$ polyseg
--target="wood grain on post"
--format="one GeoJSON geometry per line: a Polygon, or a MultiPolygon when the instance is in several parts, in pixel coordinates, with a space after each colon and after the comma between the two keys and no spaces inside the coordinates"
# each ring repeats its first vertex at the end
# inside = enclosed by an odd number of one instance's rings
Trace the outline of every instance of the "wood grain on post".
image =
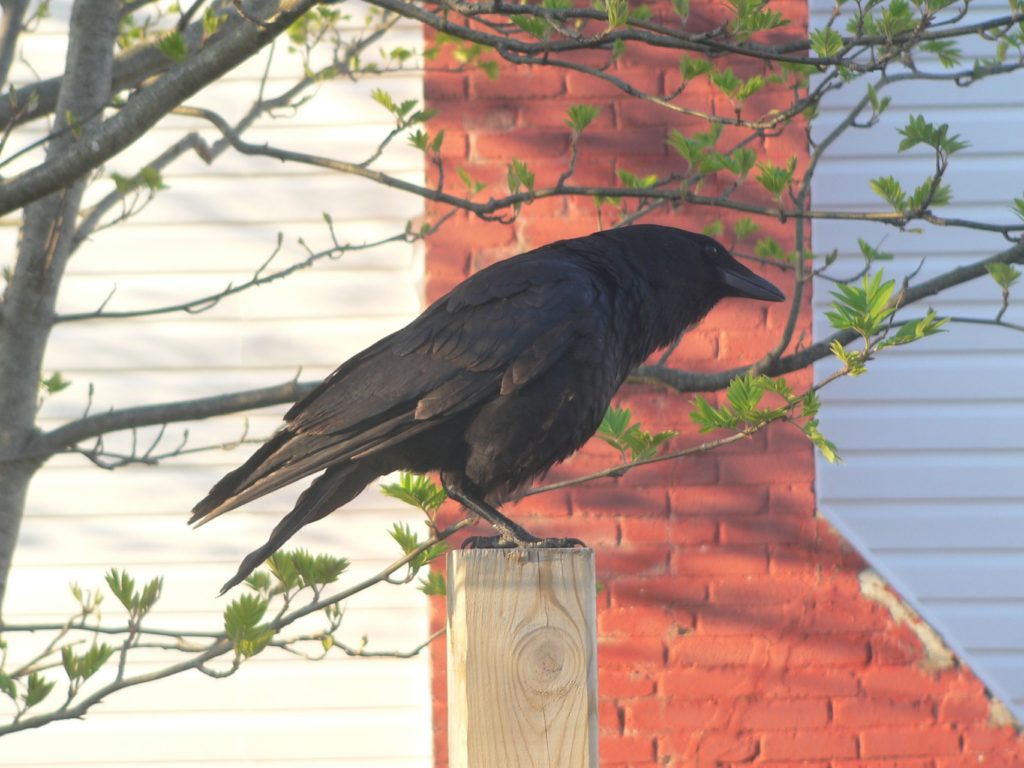
{"type": "Polygon", "coordinates": [[[449,768],[598,768],[597,735],[596,595],[593,551],[589,549],[468,549],[449,552],[448,630],[449,768]]]}

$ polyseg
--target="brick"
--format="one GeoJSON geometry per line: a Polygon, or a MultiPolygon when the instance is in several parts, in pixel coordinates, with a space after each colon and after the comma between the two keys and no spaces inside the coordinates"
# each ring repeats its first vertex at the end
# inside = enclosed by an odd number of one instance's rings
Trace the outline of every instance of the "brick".
{"type": "MultiPolygon", "coordinates": [[[[622,89],[601,78],[581,72],[572,71],[567,73],[565,77],[565,86],[568,94],[574,98],[598,98],[602,99],[622,97],[627,96],[622,89]]],[[[656,93],[660,91],[660,76],[658,70],[646,68],[631,67],[631,68],[614,72],[614,76],[624,81],[635,88],[647,93],[656,93]]],[[[667,116],[672,114],[665,110],[667,116]]]]}
{"type": "Polygon", "coordinates": [[[839,667],[846,666],[864,666],[869,660],[869,647],[862,634],[837,635],[821,635],[792,643],[786,651],[787,664],[794,667],[819,666],[839,667]]]}
{"type": "Polygon", "coordinates": [[[569,135],[567,130],[556,131],[548,130],[518,130],[500,133],[479,133],[470,135],[470,157],[509,160],[514,158],[522,160],[529,166],[531,158],[561,157],[567,156],[569,145],[569,135]]]}
{"type": "Polygon", "coordinates": [[[921,643],[906,626],[901,626],[876,635],[871,640],[872,658],[880,665],[908,665],[913,664],[921,660],[923,656],[923,649],[921,643]]]}
{"type": "Polygon", "coordinates": [[[857,756],[857,739],[853,734],[823,730],[811,730],[800,732],[769,732],[764,735],[762,756],[766,761],[785,760],[818,759],[847,758],[857,756]]]}
{"type": "MultiPolygon", "coordinates": [[[[779,637],[797,625],[803,610],[802,604],[790,602],[765,605],[721,606],[712,604],[695,608],[698,630],[710,634],[779,637]]],[[[784,651],[785,647],[781,645],[780,650],[784,651]]]]}
{"type": "Polygon", "coordinates": [[[426,101],[457,100],[464,100],[467,90],[467,81],[462,73],[446,72],[442,70],[429,73],[424,77],[424,97],[426,101]]]}
{"type": "Polygon", "coordinates": [[[813,477],[813,458],[808,450],[807,454],[784,454],[768,453],[754,456],[744,455],[724,455],[717,457],[721,482],[725,484],[760,484],[791,483],[801,481],[810,481],[813,477]]]}
{"type": "Polygon", "coordinates": [[[861,674],[861,687],[867,695],[884,699],[900,700],[917,699],[927,696],[936,696],[942,693],[942,685],[936,678],[917,668],[893,667],[882,667],[872,665],[861,674]]]}
{"type": "Polygon", "coordinates": [[[768,490],[768,511],[773,515],[791,515],[811,518],[815,514],[816,502],[813,486],[810,477],[804,482],[779,485],[774,483],[768,490]]]}
{"type": "Polygon", "coordinates": [[[697,768],[718,768],[724,765],[731,765],[748,763],[758,756],[760,749],[758,740],[752,736],[745,734],[737,734],[731,730],[722,732],[716,731],[706,732],[700,740],[697,749],[697,768]]]}
{"type": "Polygon", "coordinates": [[[655,743],[653,737],[647,736],[625,735],[609,735],[599,737],[599,752],[602,762],[614,763],[619,762],[632,764],[637,761],[646,760],[653,760],[655,756],[655,743]]]}
{"type": "Polygon", "coordinates": [[[695,632],[668,641],[668,657],[670,666],[681,665],[694,665],[705,667],[748,665],[765,666],[768,658],[768,642],[763,638],[756,637],[722,636],[709,635],[695,632]]]}
{"type": "Polygon", "coordinates": [[[707,588],[702,581],[681,579],[677,576],[651,576],[639,577],[619,574],[607,581],[607,589],[611,593],[612,603],[630,605],[642,602],[651,602],[668,607],[705,602],[707,595],[707,588]]]}
{"type": "Polygon", "coordinates": [[[573,515],[588,516],[614,515],[618,516],[667,518],[668,510],[666,495],[664,489],[646,490],[624,487],[609,489],[597,489],[589,485],[574,490],[572,497],[573,515]]]}
{"type": "Polygon", "coordinates": [[[675,545],[707,545],[714,544],[718,539],[719,522],[715,520],[689,516],[672,519],[667,526],[667,538],[675,545]]]}
{"type": "Polygon", "coordinates": [[[736,696],[744,696],[753,693],[758,687],[757,671],[744,668],[674,668],[664,672],[660,681],[660,689],[663,695],[685,699],[711,697],[720,702],[736,696]]]}
{"type": "Polygon", "coordinates": [[[666,542],[659,544],[640,544],[607,548],[600,552],[596,560],[596,570],[600,578],[612,578],[619,573],[640,574],[667,574],[670,551],[670,545],[666,542]]]}
{"type": "Polygon", "coordinates": [[[764,512],[768,507],[770,489],[766,486],[759,487],[722,485],[718,486],[706,486],[669,489],[668,498],[672,515],[697,515],[717,517],[736,514],[741,515],[750,515],[764,512]]]}
{"type": "Polygon", "coordinates": [[[665,656],[665,651],[662,641],[652,638],[640,638],[598,637],[598,651],[599,665],[602,669],[606,668],[625,667],[631,669],[636,669],[644,667],[657,667],[663,664],[665,656]]]}
{"type": "Polygon", "coordinates": [[[935,728],[919,729],[902,728],[892,729],[866,730],[860,734],[861,756],[866,758],[889,757],[935,756],[953,754],[960,751],[960,736],[952,730],[942,730],[935,728]]]}
{"type": "Polygon", "coordinates": [[[929,725],[935,723],[935,703],[928,700],[889,700],[864,697],[852,698],[836,698],[833,702],[833,716],[836,723],[843,726],[855,727],[897,725],[929,725]]]}
{"type": "Polygon", "coordinates": [[[754,518],[744,516],[722,521],[721,540],[723,544],[747,545],[748,544],[795,543],[804,539],[807,534],[806,526],[802,525],[802,521],[794,518],[763,516],[754,518]]]}
{"type": "Polygon", "coordinates": [[[982,690],[974,691],[953,690],[946,694],[939,703],[938,712],[938,717],[941,722],[957,725],[964,724],[970,724],[987,721],[991,704],[982,690]]]}
{"type": "Polygon", "coordinates": [[[751,603],[758,604],[797,601],[806,599],[815,592],[818,587],[816,575],[810,574],[793,576],[783,576],[767,579],[752,575],[714,577],[709,583],[710,601],[717,604],[744,604],[751,603]]]}
{"type": "Polygon", "coordinates": [[[599,633],[603,636],[615,636],[619,635],[645,637],[662,637],[670,633],[675,635],[679,629],[674,623],[675,618],[672,612],[657,606],[644,605],[623,607],[611,607],[599,612],[597,617],[599,633]]]}
{"type": "Polygon", "coordinates": [[[625,705],[625,728],[631,731],[646,732],[683,729],[694,730],[704,730],[728,722],[729,710],[711,699],[704,700],[652,698],[625,705]]]}
{"type": "Polygon", "coordinates": [[[829,703],[827,698],[807,699],[777,699],[773,698],[754,701],[738,705],[736,709],[736,722],[741,729],[768,730],[791,730],[797,728],[803,730],[822,728],[829,722],[829,703]]]}
{"type": "Polygon", "coordinates": [[[817,667],[809,667],[800,669],[791,668],[785,671],[779,684],[780,689],[793,696],[803,695],[814,696],[855,696],[859,691],[859,672],[853,669],[841,670],[817,667]]]}
{"type": "MultiPolygon", "coordinates": [[[[622,541],[633,544],[638,543],[644,543],[674,541],[674,538],[669,538],[669,524],[667,518],[661,517],[625,517],[617,521],[622,541]]],[[[712,531],[715,526],[711,523],[712,531]]]]}
{"type": "Polygon", "coordinates": [[[710,545],[703,545],[695,547],[681,547],[673,550],[671,558],[671,572],[675,574],[694,575],[715,575],[762,574],[767,572],[767,560],[764,548],[759,546],[743,547],[733,547],[710,545]]]}
{"type": "Polygon", "coordinates": [[[607,669],[602,666],[598,670],[599,680],[599,690],[602,697],[609,697],[617,699],[633,699],[652,695],[655,691],[655,681],[651,673],[638,671],[630,669],[607,669]]]}
{"type": "MultiPolygon", "coordinates": [[[[839,760],[831,763],[829,768],[936,768],[936,763],[929,759],[914,759],[900,758],[898,759],[863,760],[839,760]]],[[[976,764],[971,768],[977,768],[976,764]]]]}
{"type": "MultiPolygon", "coordinates": [[[[556,102],[547,100],[522,100],[515,102],[519,126],[525,128],[552,127],[565,128],[570,104],[579,103],[575,99],[570,102],[560,100],[556,102]]],[[[614,125],[614,111],[607,106],[597,105],[602,107],[598,114],[590,124],[592,128],[612,129],[614,125]]],[[[586,157],[584,164],[590,166],[592,158],[586,157]]]]}
{"type": "Polygon", "coordinates": [[[990,763],[994,766],[1010,765],[1017,766],[1024,764],[1024,741],[1017,734],[1012,726],[994,728],[985,724],[964,730],[963,755],[974,760],[974,765],[990,763]],[[1011,763],[1001,761],[1011,761],[1011,763]]]}
{"type": "Polygon", "coordinates": [[[564,74],[559,69],[552,67],[520,67],[513,70],[503,69],[495,80],[484,77],[475,77],[470,79],[470,95],[472,99],[506,98],[525,99],[542,99],[560,95],[565,92],[564,74]]]}

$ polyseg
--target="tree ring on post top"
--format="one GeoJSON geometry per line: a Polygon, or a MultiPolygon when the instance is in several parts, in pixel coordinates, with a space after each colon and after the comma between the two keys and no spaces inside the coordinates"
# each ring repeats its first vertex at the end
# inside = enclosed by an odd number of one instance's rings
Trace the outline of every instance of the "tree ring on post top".
{"type": "Polygon", "coordinates": [[[543,705],[549,700],[561,698],[584,683],[586,679],[586,669],[579,646],[579,642],[563,629],[551,626],[537,627],[518,640],[513,651],[513,659],[517,672],[517,679],[521,688],[536,704],[543,705]]]}

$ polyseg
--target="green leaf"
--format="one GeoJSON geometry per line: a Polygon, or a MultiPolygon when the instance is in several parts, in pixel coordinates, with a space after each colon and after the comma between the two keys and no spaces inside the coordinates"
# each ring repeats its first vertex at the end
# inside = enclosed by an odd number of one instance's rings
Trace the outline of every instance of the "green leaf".
{"type": "Polygon", "coordinates": [[[430,570],[425,577],[421,577],[420,582],[419,591],[428,596],[447,596],[446,582],[443,575],[440,571],[434,570],[430,570]]]}
{"type": "Polygon", "coordinates": [[[604,0],[603,5],[607,15],[608,29],[613,30],[626,24],[629,17],[629,4],[628,0],[604,0]]]}
{"type": "Polygon", "coordinates": [[[867,264],[870,264],[875,261],[890,261],[894,258],[894,254],[887,252],[882,252],[871,245],[861,238],[858,238],[858,246],[867,264]]]}
{"type": "Polygon", "coordinates": [[[115,597],[119,600],[126,610],[133,611],[133,599],[135,587],[135,580],[125,571],[120,571],[113,567],[105,576],[106,583],[115,597]]]}
{"type": "Polygon", "coordinates": [[[532,36],[539,39],[545,39],[548,35],[550,30],[550,26],[543,18],[535,16],[519,14],[513,14],[508,18],[518,27],[532,36]]]}
{"type": "Polygon", "coordinates": [[[167,57],[177,63],[184,61],[188,56],[188,49],[186,41],[179,31],[175,31],[168,34],[161,39],[158,44],[159,50],[167,57]]]}
{"type": "Polygon", "coordinates": [[[29,675],[26,684],[26,690],[22,697],[26,709],[36,705],[46,698],[52,690],[56,681],[47,680],[40,673],[34,672],[29,675]]]}
{"type": "Polygon", "coordinates": [[[60,372],[55,372],[49,376],[41,379],[40,384],[41,388],[49,395],[54,395],[68,388],[72,384],[71,380],[66,380],[60,372]]]}
{"type": "Polygon", "coordinates": [[[216,33],[226,19],[226,14],[220,13],[212,8],[207,8],[204,14],[203,21],[203,27],[204,37],[209,37],[216,33]]]}
{"type": "Polygon", "coordinates": [[[923,143],[948,156],[953,154],[969,146],[969,142],[960,139],[959,135],[948,135],[949,125],[945,124],[938,126],[925,120],[924,115],[911,115],[906,126],[897,131],[904,137],[897,148],[901,152],[923,143]]]}
{"type": "Polygon", "coordinates": [[[757,180],[766,191],[779,202],[792,182],[796,166],[796,156],[790,158],[786,166],[777,166],[767,161],[757,162],[758,172],[757,180]]]}
{"type": "Polygon", "coordinates": [[[242,594],[226,607],[223,615],[225,632],[233,644],[238,655],[248,658],[260,652],[273,637],[274,631],[261,623],[268,606],[267,600],[255,594],[242,594]]]}
{"type": "Polygon", "coordinates": [[[931,40],[921,43],[920,49],[935,54],[944,68],[948,69],[956,67],[960,65],[962,61],[962,52],[959,46],[956,42],[949,40],[931,40]]]}
{"type": "Polygon", "coordinates": [[[168,188],[164,182],[161,174],[159,170],[151,166],[146,166],[139,172],[139,179],[142,184],[152,191],[162,190],[168,188]]]}
{"type": "Polygon", "coordinates": [[[625,169],[618,169],[617,176],[624,186],[631,189],[647,189],[652,187],[658,182],[659,178],[655,173],[641,178],[625,169]]]}
{"type": "Polygon", "coordinates": [[[706,58],[682,57],[679,62],[679,67],[684,81],[689,81],[712,72],[715,68],[711,60],[706,58]]]}
{"type": "Polygon", "coordinates": [[[948,318],[938,318],[933,310],[929,309],[925,316],[919,320],[909,321],[903,324],[896,333],[879,342],[878,349],[908,344],[926,337],[942,332],[942,326],[948,322],[948,318]]]}
{"type": "Polygon", "coordinates": [[[1014,198],[1012,212],[1019,218],[1024,222],[1024,198],[1014,198]]]}
{"type": "Polygon", "coordinates": [[[990,263],[985,265],[988,272],[1000,288],[1006,291],[1020,278],[1021,274],[1020,270],[1011,264],[1003,263],[990,263]]]}
{"type": "Polygon", "coordinates": [[[114,650],[112,646],[105,643],[98,644],[94,641],[91,647],[83,654],[75,654],[71,645],[64,645],[61,650],[63,666],[68,677],[74,684],[83,682],[96,673],[111,656],[114,650]]]}
{"type": "Polygon", "coordinates": [[[705,226],[702,231],[706,235],[710,237],[717,238],[721,236],[724,231],[724,225],[721,219],[716,219],[705,226]]]}
{"type": "Polygon", "coordinates": [[[420,543],[418,535],[414,533],[408,524],[396,522],[388,532],[391,537],[399,546],[404,554],[408,554],[416,548],[420,543]]]}
{"type": "Polygon", "coordinates": [[[895,311],[889,304],[896,282],[892,280],[883,282],[883,274],[881,270],[870,277],[866,275],[859,286],[842,284],[837,284],[837,289],[831,292],[834,299],[831,310],[825,313],[834,328],[839,330],[852,329],[867,339],[879,332],[883,324],[895,311]]]}
{"type": "Polygon", "coordinates": [[[687,20],[690,13],[690,0],[671,0],[671,5],[676,14],[680,17],[681,20],[685,22],[687,20]]]}
{"type": "Polygon", "coordinates": [[[566,123],[572,130],[577,135],[581,134],[586,127],[588,127],[600,112],[600,107],[594,105],[582,104],[578,104],[569,106],[566,123]]]}
{"type": "Polygon", "coordinates": [[[842,36],[831,27],[825,27],[815,30],[810,36],[812,48],[817,56],[821,58],[830,58],[838,54],[843,46],[843,41],[842,36]]]}
{"type": "Polygon", "coordinates": [[[528,169],[527,165],[521,160],[514,158],[508,166],[507,173],[507,180],[509,191],[513,194],[517,193],[520,189],[525,187],[528,191],[532,193],[534,189],[534,173],[528,169]]]}
{"type": "Polygon", "coordinates": [[[893,176],[885,176],[870,180],[869,184],[871,188],[875,193],[889,204],[895,211],[900,212],[906,209],[907,205],[907,200],[906,195],[900,183],[893,176]]]}
{"type": "Polygon", "coordinates": [[[733,224],[733,229],[735,238],[740,241],[744,240],[752,236],[759,228],[758,224],[748,217],[742,217],[733,224]]]}
{"type": "Polygon", "coordinates": [[[610,406],[597,430],[596,436],[622,453],[624,458],[628,455],[631,461],[638,461],[653,457],[664,443],[679,433],[671,430],[651,434],[642,429],[640,423],[632,423],[631,409],[610,406]]]}
{"type": "Polygon", "coordinates": [[[0,691],[13,700],[17,700],[17,689],[13,680],[4,672],[0,671],[0,691]]]}
{"type": "Polygon", "coordinates": [[[401,471],[398,483],[383,484],[379,485],[383,493],[388,496],[420,509],[429,515],[433,514],[446,499],[447,495],[443,488],[434,482],[430,477],[401,471]]]}

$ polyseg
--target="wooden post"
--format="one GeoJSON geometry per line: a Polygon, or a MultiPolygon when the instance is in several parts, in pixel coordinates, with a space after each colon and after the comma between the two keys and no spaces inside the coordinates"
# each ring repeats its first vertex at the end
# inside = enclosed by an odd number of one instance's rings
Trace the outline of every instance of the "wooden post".
{"type": "Polygon", "coordinates": [[[589,549],[466,549],[448,553],[448,668],[449,768],[598,768],[596,597],[593,551],[589,549]]]}

